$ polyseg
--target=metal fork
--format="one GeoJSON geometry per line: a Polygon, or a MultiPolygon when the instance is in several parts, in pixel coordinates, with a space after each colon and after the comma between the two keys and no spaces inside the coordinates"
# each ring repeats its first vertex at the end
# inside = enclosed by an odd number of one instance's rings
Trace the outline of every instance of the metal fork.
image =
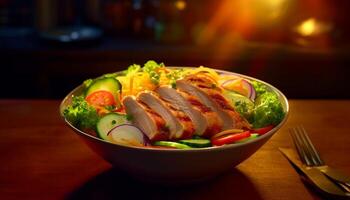
{"type": "Polygon", "coordinates": [[[301,160],[306,166],[319,169],[322,172],[331,180],[345,191],[350,193],[350,177],[345,175],[342,173],[330,167],[323,161],[318,152],[312,143],[306,131],[303,126],[297,126],[297,127],[289,129],[292,138],[297,151],[301,160]]]}

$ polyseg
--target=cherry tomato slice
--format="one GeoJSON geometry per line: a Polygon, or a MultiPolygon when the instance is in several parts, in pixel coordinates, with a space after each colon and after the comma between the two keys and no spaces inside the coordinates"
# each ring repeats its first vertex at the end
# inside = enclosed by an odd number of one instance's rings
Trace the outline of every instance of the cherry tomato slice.
{"type": "Polygon", "coordinates": [[[273,125],[269,125],[269,126],[264,127],[251,130],[252,133],[259,133],[257,134],[262,135],[268,132],[275,127],[273,125]]]}
{"type": "Polygon", "coordinates": [[[90,105],[99,107],[102,106],[106,106],[115,105],[116,103],[113,94],[110,92],[102,90],[101,90],[94,92],[90,94],[86,97],[86,100],[90,105]]]}
{"type": "Polygon", "coordinates": [[[216,138],[211,141],[213,145],[218,146],[220,146],[226,144],[230,144],[240,140],[246,138],[250,137],[250,131],[246,131],[244,132],[231,134],[216,138]]]}

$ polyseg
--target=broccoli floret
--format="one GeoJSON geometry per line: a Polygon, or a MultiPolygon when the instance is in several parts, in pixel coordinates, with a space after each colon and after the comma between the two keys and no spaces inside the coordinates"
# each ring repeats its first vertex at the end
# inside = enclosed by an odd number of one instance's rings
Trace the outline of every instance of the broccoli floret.
{"type": "Polygon", "coordinates": [[[89,105],[85,100],[83,96],[73,96],[72,99],[72,104],[67,107],[64,111],[63,113],[65,117],[70,123],[78,128],[83,129],[95,129],[96,124],[99,119],[99,117],[97,112],[95,108],[89,105]]]}
{"type": "Polygon", "coordinates": [[[263,127],[269,125],[276,125],[281,122],[285,115],[282,105],[278,97],[275,93],[271,92],[269,92],[265,90],[265,92],[258,96],[255,102],[254,114],[253,125],[256,128],[263,127]]]}
{"type": "Polygon", "coordinates": [[[165,66],[164,65],[163,63],[158,64],[158,63],[152,60],[150,60],[146,62],[143,67],[143,70],[148,73],[152,71],[158,71],[156,70],[160,68],[165,66]]]}
{"type": "Polygon", "coordinates": [[[127,75],[131,75],[136,73],[140,71],[141,69],[140,65],[134,64],[132,65],[130,65],[127,70],[126,73],[127,75]]]}
{"type": "Polygon", "coordinates": [[[152,83],[157,85],[159,84],[159,80],[161,75],[159,71],[159,68],[164,67],[164,64],[162,63],[158,64],[158,63],[152,60],[149,60],[144,64],[143,71],[149,74],[150,80],[151,78],[152,83]]]}

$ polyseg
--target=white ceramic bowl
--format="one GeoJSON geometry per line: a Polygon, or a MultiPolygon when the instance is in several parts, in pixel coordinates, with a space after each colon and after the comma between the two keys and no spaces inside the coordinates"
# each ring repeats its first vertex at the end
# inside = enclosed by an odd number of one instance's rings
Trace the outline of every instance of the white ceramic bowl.
{"type": "MultiPolygon", "coordinates": [[[[285,122],[287,118],[289,110],[288,102],[285,96],[277,89],[271,85],[260,80],[247,76],[230,72],[217,70],[216,72],[241,76],[250,80],[255,80],[265,84],[268,88],[277,93],[279,97],[286,114],[282,122],[267,133],[257,138],[244,143],[226,145],[218,147],[212,147],[206,148],[181,150],[177,149],[165,149],[145,148],[121,145],[111,143],[88,134],[74,127],[63,117],[66,123],[92,150],[116,167],[127,172],[132,176],[146,181],[162,183],[184,183],[195,182],[208,179],[232,168],[251,156],[255,152],[274,134],[278,131],[285,122]]],[[[68,94],[63,100],[60,106],[61,117],[65,107],[70,104],[72,95],[78,95],[82,93],[83,86],[81,85],[68,94]]]]}

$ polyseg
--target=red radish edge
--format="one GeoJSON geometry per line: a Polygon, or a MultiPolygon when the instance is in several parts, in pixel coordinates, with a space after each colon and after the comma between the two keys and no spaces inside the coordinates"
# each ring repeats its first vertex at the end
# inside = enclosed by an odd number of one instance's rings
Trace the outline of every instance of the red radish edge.
{"type": "Polygon", "coordinates": [[[253,86],[250,82],[244,79],[241,80],[249,86],[249,93],[248,98],[249,98],[254,101],[254,100],[256,96],[255,88],[253,86]]]}
{"type": "Polygon", "coordinates": [[[252,86],[251,85],[252,93],[250,99],[254,101],[256,97],[256,92],[254,87],[252,86]]]}
{"type": "Polygon", "coordinates": [[[136,128],[137,129],[142,133],[143,137],[144,145],[147,146],[151,144],[150,140],[149,139],[143,131],[137,127],[133,125],[127,124],[122,124],[120,125],[119,125],[110,130],[107,134],[107,136],[109,136],[111,132],[115,129],[119,127],[119,128],[123,126],[127,126],[136,128]]]}

